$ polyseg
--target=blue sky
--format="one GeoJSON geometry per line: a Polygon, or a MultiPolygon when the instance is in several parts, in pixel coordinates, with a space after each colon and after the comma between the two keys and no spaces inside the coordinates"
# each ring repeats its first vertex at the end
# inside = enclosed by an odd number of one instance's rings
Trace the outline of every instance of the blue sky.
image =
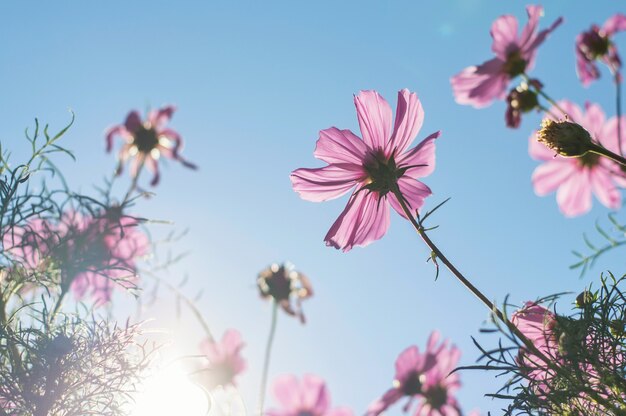
{"type": "MultiPolygon", "coordinates": [[[[508,12],[525,21],[524,3],[512,1],[452,0],[444,2],[322,1],[206,1],[13,2],[0,4],[0,83],[2,91],[0,141],[20,154],[23,130],[37,117],[58,130],[69,121],[68,108],[76,113],[76,121],[64,141],[79,161],[59,161],[72,185],[87,193],[115,168],[115,156],[105,154],[103,132],[108,126],[122,122],[128,111],[172,103],[179,107],[171,124],[186,140],[184,155],[201,167],[196,173],[170,162],[165,168],[154,199],[140,203],[136,210],[151,218],[172,220],[177,230],[190,230],[171,250],[190,253],[164,277],[176,282],[189,275],[185,289],[191,296],[203,291],[199,305],[216,334],[233,326],[244,334],[249,368],[240,385],[248,406],[254,406],[271,307],[258,299],[254,284],[256,273],[273,262],[289,260],[310,277],[317,295],[303,306],[309,321],[305,327],[284,315],[280,317],[270,375],[312,372],[327,379],[335,404],[351,406],[358,415],[391,385],[395,356],[410,344],[424,345],[431,330],[438,329],[463,350],[462,364],[471,364],[478,355],[470,336],[495,344],[496,339],[478,334],[488,311],[444,271],[435,283],[432,266],[424,262],[429,254],[408,223],[394,214],[389,232],[380,242],[345,254],[324,246],[322,238],[345,204],[346,198],[322,204],[304,202],[290,189],[289,174],[294,168],[322,166],[312,155],[319,130],[333,126],[359,131],[351,96],[363,89],[376,89],[394,105],[398,89],[417,91],[427,115],[418,140],[439,129],[436,172],[424,181],[435,191],[426,206],[431,208],[449,196],[453,199],[432,218],[441,227],[430,235],[463,272],[491,298],[501,303],[507,294],[516,303],[555,292],[580,290],[604,269],[622,273],[623,260],[610,255],[582,280],[567,267],[575,260],[569,250],[583,248],[582,232],[592,233],[595,220],[606,222],[607,210],[595,201],[591,214],[567,220],[558,211],[554,196],[539,198],[533,192],[529,178],[537,163],[527,156],[527,137],[540,120],[538,115],[527,116],[517,131],[504,127],[504,104],[499,102],[482,111],[454,103],[448,79],[463,68],[491,58],[489,28],[495,18],[508,12]]],[[[574,38],[578,32],[618,11],[615,2],[600,1],[585,9],[562,0],[546,2],[542,28],[562,14],[566,20],[540,49],[534,73],[555,98],[598,102],[612,116],[614,93],[606,70],[601,81],[582,89],[574,71],[574,38]]],[[[490,375],[465,371],[459,398],[465,409],[498,410],[501,404],[483,397],[501,384],[490,375]]],[[[189,314],[183,316],[183,325],[175,324],[174,308],[166,302],[156,314],[181,330],[178,349],[191,354],[203,335],[189,314]]],[[[172,229],[158,224],[153,232],[165,234],[172,229]]],[[[129,178],[118,182],[120,195],[129,178]]],[[[618,36],[618,46],[626,46],[626,39],[618,36]]]]}

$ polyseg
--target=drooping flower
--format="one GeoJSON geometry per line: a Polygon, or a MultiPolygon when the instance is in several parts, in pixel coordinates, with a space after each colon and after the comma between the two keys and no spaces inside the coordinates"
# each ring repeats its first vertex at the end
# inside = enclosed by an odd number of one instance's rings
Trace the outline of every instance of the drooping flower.
{"type": "Polygon", "coordinates": [[[149,245],[147,237],[138,228],[139,223],[136,219],[123,215],[117,207],[112,207],[97,217],[86,217],[75,211],[65,212],[58,223],[42,219],[34,219],[24,226],[14,228],[4,234],[3,245],[5,250],[20,258],[21,266],[34,270],[44,271],[49,267],[60,272],[59,283],[61,288],[69,288],[79,300],[89,295],[97,306],[110,302],[114,287],[133,288],[137,279],[136,259],[147,254],[149,245]]]}
{"type": "Polygon", "coordinates": [[[257,285],[261,297],[265,299],[272,298],[287,314],[298,317],[305,324],[305,317],[303,313],[301,301],[313,296],[313,290],[309,280],[305,275],[295,270],[292,264],[286,263],[280,264],[275,263],[270,266],[259,273],[257,277],[257,285]]]}
{"type": "Polygon", "coordinates": [[[352,416],[353,412],[349,409],[344,407],[335,408],[331,408],[331,398],[324,380],[317,376],[309,374],[305,374],[300,382],[294,375],[288,375],[282,376],[276,379],[273,385],[274,396],[281,407],[280,409],[270,409],[265,413],[269,416],[352,416]]]}
{"type": "Polygon", "coordinates": [[[236,377],[246,369],[246,362],[241,355],[241,350],[245,345],[241,338],[241,334],[237,330],[229,329],[223,335],[221,341],[206,339],[201,343],[200,348],[201,352],[207,357],[209,362],[207,366],[195,372],[194,379],[209,391],[218,386],[236,386],[236,377]]]}
{"type": "Polygon", "coordinates": [[[611,38],[617,32],[626,30],[626,15],[619,13],[608,18],[602,27],[594,24],[588,31],[580,33],[576,39],[576,67],[577,73],[583,85],[588,86],[593,80],[598,79],[600,75],[599,70],[596,64],[596,60],[600,60],[608,66],[612,73],[618,73],[621,68],[621,61],[616,47],[611,38]]]}
{"type": "MultiPolygon", "coordinates": [[[[611,209],[618,209],[621,204],[621,195],[617,187],[626,187],[626,180],[622,171],[617,163],[589,152],[580,157],[572,158],[555,155],[555,151],[549,149],[536,139],[537,135],[534,131],[529,140],[529,153],[534,159],[546,162],[536,168],[532,176],[532,180],[535,192],[538,196],[544,196],[557,190],[557,202],[561,211],[565,216],[570,217],[581,215],[589,211],[592,205],[592,192],[601,203],[611,209]]],[[[613,117],[607,120],[603,111],[599,105],[587,103],[585,107],[585,113],[576,105],[567,100],[563,100],[557,104],[567,115],[568,119],[586,129],[593,141],[614,152],[619,154],[617,117],[613,117]]],[[[626,137],[625,122],[622,118],[622,137],[626,137]]],[[[560,110],[553,108],[550,113],[559,114],[560,110]]]]}
{"type": "Polygon", "coordinates": [[[133,158],[130,165],[130,176],[135,179],[143,165],[153,173],[152,186],[158,185],[160,177],[158,163],[159,157],[166,157],[180,162],[185,166],[192,169],[196,169],[195,165],[185,160],[180,154],[183,147],[183,140],[176,131],[165,127],[175,110],[175,106],[166,106],[160,109],[150,111],[146,120],[142,121],[138,112],[134,110],[127,115],[124,124],[113,126],[106,131],[106,152],[112,152],[114,136],[120,136],[125,141],[118,154],[119,161],[116,174],[120,175],[128,159],[133,158]]]}
{"type": "Polygon", "coordinates": [[[518,128],[521,122],[521,117],[523,113],[526,113],[539,108],[539,103],[537,93],[529,87],[529,83],[537,90],[541,89],[543,86],[539,80],[533,79],[528,82],[530,83],[523,82],[519,85],[510,91],[506,99],[507,105],[507,109],[505,113],[505,119],[507,127],[514,128],[518,128]]]}
{"type": "Polygon", "coordinates": [[[560,17],[547,29],[538,31],[539,18],[543,13],[543,7],[536,5],[527,5],[528,22],[518,36],[518,21],[513,15],[504,15],[495,20],[492,25],[490,33],[493,39],[492,50],[496,57],[478,66],[473,66],[466,68],[458,74],[451,78],[451,83],[457,103],[471,105],[477,108],[488,106],[494,99],[504,99],[509,81],[517,76],[527,72],[533,67],[537,50],[547,37],[563,21],[560,17]]]}
{"type": "Polygon", "coordinates": [[[381,397],[370,405],[366,414],[368,416],[377,416],[404,397],[409,397],[403,409],[406,413],[416,398],[419,402],[415,415],[424,416],[455,416],[460,414],[459,406],[453,394],[460,386],[458,373],[449,374],[455,367],[460,357],[460,351],[454,346],[449,347],[447,340],[438,345],[440,334],[436,331],[430,335],[425,352],[420,354],[419,348],[415,346],[408,347],[398,357],[395,364],[396,372],[392,388],[381,397]]]}
{"type": "Polygon", "coordinates": [[[389,203],[402,217],[406,216],[394,192],[400,192],[411,214],[423,205],[425,198],[431,194],[431,189],[417,179],[428,175],[433,172],[435,165],[435,139],[439,136],[439,132],[430,135],[414,148],[408,149],[422,126],[424,114],[421,104],[416,94],[404,89],[399,91],[395,122],[392,130],[392,111],[387,101],[375,91],[361,91],[354,99],[363,141],[349,130],[340,130],[334,127],[321,131],[314,154],[316,158],[329,163],[326,167],[310,169],[303,168],[295,170],[290,176],[294,190],[305,200],[319,202],[337,198],[354,189],[346,207],[332,226],[324,239],[327,245],[347,251],[356,246],[364,246],[383,237],[389,226],[389,203]]]}

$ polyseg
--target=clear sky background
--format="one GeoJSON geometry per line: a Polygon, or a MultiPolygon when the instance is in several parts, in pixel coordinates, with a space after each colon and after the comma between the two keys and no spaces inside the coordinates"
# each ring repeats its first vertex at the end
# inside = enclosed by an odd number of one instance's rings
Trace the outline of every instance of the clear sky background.
{"type": "MultiPolygon", "coordinates": [[[[388,234],[379,242],[346,254],[324,246],[322,239],[348,198],[320,204],[303,201],[292,191],[288,175],[294,168],[323,166],[311,156],[319,130],[333,126],[359,131],[352,96],[362,89],[377,89],[395,108],[397,91],[405,87],[418,93],[427,115],[418,139],[442,129],[437,151],[437,169],[425,181],[433,190],[427,209],[449,197],[453,199],[432,218],[441,227],[430,235],[462,270],[490,297],[501,303],[507,294],[517,303],[559,291],[579,291],[606,269],[623,273],[623,256],[607,256],[583,279],[567,268],[575,259],[569,250],[583,248],[582,232],[593,234],[594,221],[606,222],[607,210],[596,201],[591,214],[568,220],[559,213],[554,196],[537,198],[529,180],[536,163],[527,154],[527,137],[540,121],[538,114],[526,117],[518,131],[504,127],[504,103],[498,102],[483,111],[455,104],[448,79],[464,67],[491,59],[489,28],[494,19],[507,12],[527,21],[523,1],[451,0],[447,1],[213,1],[3,2],[0,6],[0,142],[19,153],[24,150],[23,131],[37,117],[57,131],[69,121],[68,107],[77,117],[63,144],[74,151],[79,161],[59,160],[71,185],[89,193],[115,168],[115,156],[104,154],[104,129],[122,122],[128,111],[172,103],[179,107],[170,125],[187,140],[183,154],[201,167],[196,173],[173,163],[164,166],[156,197],[138,205],[135,211],[151,218],[172,220],[175,226],[154,225],[155,234],[188,229],[189,233],[170,250],[190,253],[164,277],[175,283],[190,276],[183,290],[191,296],[203,291],[199,305],[217,336],[229,327],[240,329],[247,343],[244,353],[250,366],[241,379],[241,391],[250,409],[255,405],[271,307],[256,296],[255,273],[273,262],[289,260],[310,277],[316,296],[305,303],[306,327],[283,314],[279,318],[270,375],[316,373],[328,381],[334,404],[351,406],[358,415],[392,384],[394,359],[407,345],[424,345],[431,330],[438,329],[463,350],[462,365],[472,364],[478,355],[469,337],[477,336],[487,345],[495,345],[497,337],[480,335],[488,311],[444,271],[436,282],[432,265],[424,262],[429,254],[408,223],[394,213],[388,234]]],[[[562,14],[566,20],[540,49],[533,73],[556,99],[567,97],[581,105],[587,100],[599,103],[613,116],[614,92],[606,69],[601,81],[584,90],[575,76],[574,39],[577,33],[618,11],[619,2],[604,1],[582,4],[562,0],[545,2],[544,28],[562,14]]],[[[459,399],[465,409],[498,410],[502,404],[483,397],[503,383],[489,374],[464,371],[459,399]]],[[[172,303],[166,302],[151,312],[163,327],[178,327],[176,349],[192,355],[203,334],[189,313],[177,324],[172,303]]],[[[133,302],[122,295],[115,302],[131,311],[133,302]]],[[[117,184],[120,198],[129,178],[125,177],[117,184]]],[[[626,35],[618,35],[618,44],[625,53],[626,35]]],[[[569,299],[559,303],[567,311],[569,299]]]]}

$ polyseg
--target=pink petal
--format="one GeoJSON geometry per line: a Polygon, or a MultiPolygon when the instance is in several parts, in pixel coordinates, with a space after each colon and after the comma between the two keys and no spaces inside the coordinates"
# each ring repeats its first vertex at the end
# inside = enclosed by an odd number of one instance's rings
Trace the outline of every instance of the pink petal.
{"type": "Polygon", "coordinates": [[[590,173],[591,184],[593,191],[600,202],[607,207],[616,210],[621,206],[621,194],[613,182],[610,171],[605,170],[603,166],[597,165],[590,173]]]}
{"type": "Polygon", "coordinates": [[[424,361],[423,355],[419,352],[419,348],[416,346],[410,346],[401,352],[395,362],[395,371],[396,369],[395,379],[401,382],[403,382],[408,375],[414,370],[421,371],[421,368],[424,361]]]}
{"type": "Polygon", "coordinates": [[[340,408],[335,408],[330,410],[326,412],[324,416],[353,416],[354,414],[352,410],[348,408],[344,407],[338,407],[340,408]]]}
{"type": "Polygon", "coordinates": [[[502,60],[506,60],[511,51],[511,47],[517,47],[518,20],[513,16],[509,15],[503,15],[494,21],[491,28],[490,33],[493,39],[492,48],[493,52],[502,60]]]}
{"type": "Polygon", "coordinates": [[[387,142],[390,137],[392,114],[391,108],[386,100],[375,91],[361,91],[354,99],[360,128],[364,141],[371,150],[381,150],[385,151],[387,142]]]}
{"type": "Polygon", "coordinates": [[[138,112],[134,110],[128,114],[126,119],[124,125],[126,129],[130,134],[134,134],[141,126],[142,125],[141,118],[138,112]]]}
{"type": "MultiPolygon", "coordinates": [[[[432,192],[428,186],[417,180],[405,176],[398,179],[398,185],[401,193],[404,197],[410,211],[413,214],[422,207],[425,198],[432,194],[432,192]]],[[[391,193],[387,195],[391,205],[399,214],[405,218],[407,218],[400,204],[395,196],[391,193]]]]}
{"type": "MultiPolygon", "coordinates": [[[[580,107],[574,103],[568,100],[562,100],[557,103],[559,106],[565,113],[571,121],[578,123],[584,126],[585,122],[585,118],[580,107]]],[[[560,118],[564,116],[560,110],[555,107],[550,108],[550,112],[560,118]]]]}
{"type": "Polygon", "coordinates": [[[300,394],[300,385],[297,378],[293,375],[285,375],[277,378],[273,385],[273,389],[275,397],[280,404],[287,410],[293,411],[297,413],[301,405],[300,394]]]}
{"type": "Polygon", "coordinates": [[[536,160],[549,161],[555,159],[556,153],[543,144],[538,141],[536,137],[537,131],[534,131],[529,138],[529,154],[532,158],[536,160]]]}
{"type": "Polygon", "coordinates": [[[399,156],[396,160],[397,165],[401,167],[414,166],[406,170],[405,175],[414,178],[424,177],[430,175],[435,170],[435,140],[440,136],[440,132],[438,131],[425,138],[420,144],[399,156]]]}
{"type": "Polygon", "coordinates": [[[604,113],[602,109],[599,105],[590,103],[586,103],[586,113],[582,124],[592,135],[596,140],[600,140],[602,137],[598,135],[602,132],[606,118],[604,113]]]}
{"type": "Polygon", "coordinates": [[[124,135],[128,134],[128,132],[125,127],[124,125],[116,125],[118,126],[114,126],[107,130],[105,134],[106,140],[106,151],[109,152],[112,150],[114,137],[117,135],[124,135]]]}
{"type": "Polygon", "coordinates": [[[626,16],[620,13],[617,13],[606,20],[602,28],[606,35],[610,36],[614,34],[619,31],[623,31],[626,30],[626,16]]]}
{"type": "Polygon", "coordinates": [[[368,410],[367,408],[366,416],[377,416],[387,410],[391,405],[395,403],[399,400],[404,396],[401,390],[397,389],[390,389],[384,394],[382,398],[378,399],[369,405],[368,410]]]}
{"type": "Polygon", "coordinates": [[[306,168],[301,168],[293,171],[290,177],[293,188],[302,198],[309,201],[318,202],[329,200],[342,196],[355,186],[358,182],[366,176],[361,166],[346,164],[332,164],[325,167],[312,169],[306,168]]]}
{"type": "Polygon", "coordinates": [[[237,330],[233,329],[229,329],[223,334],[221,342],[223,350],[229,354],[236,354],[244,345],[242,340],[241,335],[237,330]]]}
{"type": "Polygon", "coordinates": [[[168,105],[158,110],[152,110],[148,116],[148,120],[154,129],[161,130],[166,123],[170,120],[173,114],[176,110],[176,107],[172,105],[168,105]]]}
{"type": "Polygon", "coordinates": [[[330,404],[330,397],[324,380],[319,377],[309,374],[305,374],[302,379],[301,390],[301,408],[304,410],[308,410],[317,415],[321,415],[325,413],[330,404]]]}
{"type": "Polygon", "coordinates": [[[451,78],[451,83],[456,102],[460,104],[472,105],[476,108],[482,108],[488,106],[495,99],[500,99],[504,98],[509,78],[503,71],[504,61],[497,58],[485,62],[479,66],[473,66],[465,69],[458,74],[451,78]]]}
{"type": "Polygon", "coordinates": [[[391,151],[395,151],[396,155],[404,152],[410,145],[422,126],[424,118],[424,113],[419,99],[415,93],[411,93],[408,89],[404,89],[398,92],[398,99],[396,111],[396,117],[394,125],[394,130],[390,140],[390,146],[386,147],[391,151]]]}
{"type": "Polygon", "coordinates": [[[592,205],[591,190],[591,185],[589,175],[589,169],[575,170],[571,176],[560,186],[557,192],[557,202],[561,211],[565,216],[570,217],[581,215],[589,211],[592,205]]]}
{"type": "Polygon", "coordinates": [[[576,68],[577,74],[583,85],[583,86],[587,87],[593,80],[598,79],[600,75],[599,70],[595,62],[590,62],[585,55],[580,49],[582,44],[583,34],[579,34],[576,39],[576,68]]]}
{"type": "Polygon", "coordinates": [[[550,27],[541,31],[537,34],[535,34],[538,24],[539,19],[543,14],[543,7],[538,5],[529,5],[527,8],[527,12],[529,19],[528,23],[523,30],[519,43],[522,55],[528,62],[527,70],[531,68],[535,50],[544,42],[548,35],[560,25],[563,21],[562,17],[557,18],[550,27]]]}
{"type": "Polygon", "coordinates": [[[334,127],[320,131],[319,138],[316,144],[314,155],[317,158],[330,164],[337,163],[347,163],[357,165],[361,165],[367,151],[366,144],[349,130],[341,130],[334,127]]]}
{"type": "MultiPolygon", "coordinates": [[[[619,154],[624,153],[619,148],[618,125],[618,119],[614,116],[609,119],[598,133],[598,139],[604,147],[619,154]]],[[[622,150],[626,148],[626,117],[622,115],[621,124],[621,142],[622,150]]]]}
{"type": "MultiPolygon", "coordinates": [[[[160,175],[158,163],[158,160],[150,156],[148,156],[143,159],[145,159],[144,163],[149,171],[153,173],[153,177],[150,183],[151,186],[155,186],[159,183],[160,179],[160,175]]],[[[135,177],[132,172],[132,165],[131,167],[131,176],[135,177]]],[[[134,159],[138,160],[139,158],[134,159]]]]}
{"type": "Polygon", "coordinates": [[[533,173],[532,177],[532,181],[535,192],[538,196],[544,196],[554,191],[567,181],[571,175],[575,174],[576,166],[578,162],[575,160],[567,160],[562,158],[558,158],[547,162],[537,167],[533,173]]]}
{"type": "Polygon", "coordinates": [[[346,207],[332,226],[324,239],[326,244],[347,252],[355,246],[365,246],[376,240],[380,239],[387,231],[389,224],[389,211],[388,206],[385,201],[380,199],[377,193],[370,193],[367,189],[353,193],[346,207]]]}

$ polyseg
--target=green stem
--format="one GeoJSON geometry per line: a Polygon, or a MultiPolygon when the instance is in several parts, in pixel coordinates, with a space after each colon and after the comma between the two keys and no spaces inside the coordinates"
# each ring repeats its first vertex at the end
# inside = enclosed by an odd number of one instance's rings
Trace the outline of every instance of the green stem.
{"type": "Polygon", "coordinates": [[[269,368],[271,353],[272,346],[275,333],[276,329],[277,319],[278,303],[273,299],[272,312],[271,325],[266,347],[265,354],[263,369],[260,387],[258,407],[257,406],[259,416],[263,416],[265,398],[267,385],[267,380],[269,368]]]}
{"type": "Polygon", "coordinates": [[[593,143],[592,142],[590,152],[603,156],[612,160],[616,162],[625,167],[626,167],[626,158],[623,157],[597,144],[593,143]]]}
{"type": "Polygon", "coordinates": [[[618,67],[612,70],[614,76],[614,80],[616,87],[616,112],[617,118],[618,140],[618,148],[620,155],[623,154],[622,145],[621,119],[621,78],[620,73],[618,67]]]}
{"type": "Polygon", "coordinates": [[[568,116],[568,113],[563,110],[555,100],[554,100],[541,89],[539,88],[535,88],[530,81],[530,79],[527,74],[523,73],[522,76],[526,82],[529,86],[529,87],[533,87],[533,89],[536,93],[542,97],[561,112],[564,116],[568,116]]]}

